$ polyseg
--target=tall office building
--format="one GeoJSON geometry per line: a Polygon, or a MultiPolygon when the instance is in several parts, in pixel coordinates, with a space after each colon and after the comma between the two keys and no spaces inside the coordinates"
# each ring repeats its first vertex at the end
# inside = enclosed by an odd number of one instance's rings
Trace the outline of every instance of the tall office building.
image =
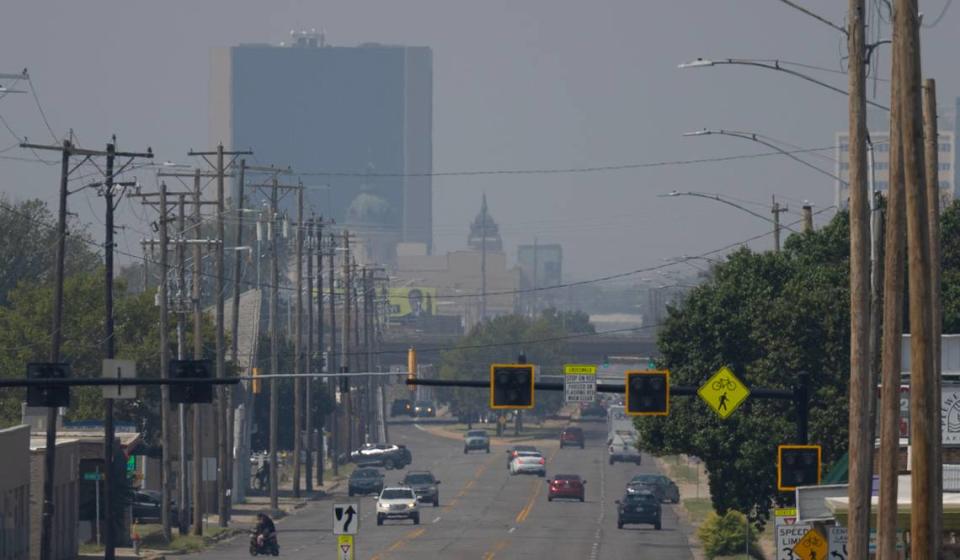
{"type": "MultiPolygon", "coordinates": [[[[956,198],[957,177],[955,173],[956,154],[955,149],[955,132],[940,130],[939,135],[939,174],[940,208],[944,208],[956,198]]],[[[845,209],[849,207],[849,148],[848,133],[840,132],[836,134],[836,162],[835,175],[843,181],[835,181],[837,207],[845,209]]],[[[871,131],[870,135],[873,143],[873,164],[875,189],[884,193],[888,190],[889,174],[889,132],[881,132],[871,131]]]]}
{"type": "Polygon", "coordinates": [[[210,141],[235,149],[252,149],[258,163],[292,167],[294,174],[300,173],[307,190],[305,200],[316,212],[364,236],[368,255],[382,262],[393,262],[399,242],[432,243],[432,69],[432,50],[427,47],[408,47],[368,43],[353,47],[327,46],[321,33],[295,33],[290,43],[278,45],[252,44],[213,49],[211,60],[210,108],[210,141]]]}

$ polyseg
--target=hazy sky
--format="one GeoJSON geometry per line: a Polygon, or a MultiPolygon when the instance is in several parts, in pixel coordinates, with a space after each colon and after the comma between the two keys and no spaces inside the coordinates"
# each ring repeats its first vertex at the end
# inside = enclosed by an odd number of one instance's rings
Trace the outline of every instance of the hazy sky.
{"type": "MultiPolygon", "coordinates": [[[[774,0],[672,0],[663,2],[551,0],[269,0],[82,0],[4,0],[0,20],[0,72],[15,72],[28,66],[53,131],[61,137],[72,127],[83,146],[100,148],[116,132],[120,149],[139,150],[151,145],[160,161],[188,162],[186,150],[211,147],[218,139],[207,138],[209,48],[248,42],[281,42],[292,29],[324,28],[328,43],[349,46],[368,41],[432,47],[434,56],[434,171],[574,167],[696,159],[768,151],[748,141],[722,137],[682,138],[681,133],[705,127],[757,131],[804,148],[831,146],[836,131],[846,129],[847,98],[775,71],[731,66],[680,71],[676,64],[695,58],[777,58],[841,71],[846,47],[841,34],[774,0]]],[[[582,174],[439,177],[434,180],[435,250],[462,248],[484,191],[512,256],[518,243],[563,243],[567,279],[582,279],[654,265],[668,257],[706,252],[765,232],[768,224],[748,214],[705,199],[657,197],[671,190],[716,192],[742,200],[761,213],[768,213],[772,194],[789,206],[788,222],[799,219],[799,207],[806,198],[819,210],[834,203],[833,181],[784,157],[582,174]]],[[[956,60],[960,30],[960,8],[953,8],[936,27],[923,32],[924,75],[937,78],[943,126],[953,123],[953,99],[960,91],[956,60]]],[[[56,201],[58,166],[3,158],[33,156],[16,148],[0,153],[0,189],[12,195],[56,201]]],[[[52,141],[30,95],[10,95],[0,100],[0,113],[15,132],[34,141],[52,141]]],[[[147,233],[152,215],[124,202],[120,221],[128,226],[119,250],[139,254],[138,239],[147,233]]],[[[99,235],[102,200],[88,190],[71,197],[71,209],[99,235]]],[[[846,3],[833,0],[806,0],[801,3],[842,24],[846,3]]],[[[816,77],[845,89],[845,75],[805,68],[816,77]]],[[[889,76],[890,47],[880,48],[879,76],[889,76]]],[[[938,15],[946,0],[921,1],[925,12],[938,15]]],[[[0,127],[0,151],[17,143],[8,131],[0,127]]],[[[808,160],[833,172],[833,159],[813,156],[808,160]]],[[[873,16],[870,36],[889,30],[873,16]]],[[[769,236],[750,245],[758,249],[772,246],[769,236]]],[[[889,83],[878,82],[878,96],[887,98],[889,83]]],[[[152,175],[141,172],[140,180],[152,186],[152,175]]]]}

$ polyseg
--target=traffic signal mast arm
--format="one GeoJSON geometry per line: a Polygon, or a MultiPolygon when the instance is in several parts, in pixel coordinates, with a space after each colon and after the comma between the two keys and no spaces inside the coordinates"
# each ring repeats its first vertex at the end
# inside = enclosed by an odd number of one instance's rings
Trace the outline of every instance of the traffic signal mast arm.
{"type": "MultiPolygon", "coordinates": [[[[489,388],[490,384],[489,380],[449,380],[416,378],[418,379],[407,379],[406,384],[413,385],[451,387],[489,388]]],[[[779,389],[750,388],[751,398],[775,399],[780,400],[795,400],[797,396],[797,390],[779,389]]],[[[696,396],[698,388],[693,386],[684,386],[670,385],[671,396],[696,396]]],[[[597,384],[597,392],[606,393],[625,394],[625,386],[620,384],[597,384]]],[[[559,382],[534,382],[535,390],[564,391],[564,384],[559,382]]]]}

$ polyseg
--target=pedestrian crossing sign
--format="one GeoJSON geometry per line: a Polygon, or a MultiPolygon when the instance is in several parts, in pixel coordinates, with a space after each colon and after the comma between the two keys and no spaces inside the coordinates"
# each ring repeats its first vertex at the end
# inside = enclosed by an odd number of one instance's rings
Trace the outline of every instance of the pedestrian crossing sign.
{"type": "Polygon", "coordinates": [[[750,393],[749,388],[725,365],[716,372],[698,389],[697,393],[704,402],[722,419],[726,419],[746,400],[750,393]]]}

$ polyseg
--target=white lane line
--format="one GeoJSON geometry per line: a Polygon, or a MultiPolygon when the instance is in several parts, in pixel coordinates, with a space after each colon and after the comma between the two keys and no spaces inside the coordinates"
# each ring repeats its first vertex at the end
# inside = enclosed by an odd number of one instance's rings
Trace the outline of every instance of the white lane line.
{"type": "Polygon", "coordinates": [[[606,514],[606,494],[605,479],[606,463],[601,461],[601,468],[600,475],[601,479],[600,490],[600,511],[597,520],[597,526],[594,535],[594,541],[591,547],[590,560],[598,560],[603,530],[603,524],[606,514]]]}
{"type": "Polygon", "coordinates": [[[508,530],[508,534],[509,533],[513,534],[511,533],[515,532],[516,528],[515,525],[508,530]]]}
{"type": "Polygon", "coordinates": [[[439,516],[434,519],[433,519],[432,523],[436,523],[440,521],[441,519],[441,517],[439,516]]]}

